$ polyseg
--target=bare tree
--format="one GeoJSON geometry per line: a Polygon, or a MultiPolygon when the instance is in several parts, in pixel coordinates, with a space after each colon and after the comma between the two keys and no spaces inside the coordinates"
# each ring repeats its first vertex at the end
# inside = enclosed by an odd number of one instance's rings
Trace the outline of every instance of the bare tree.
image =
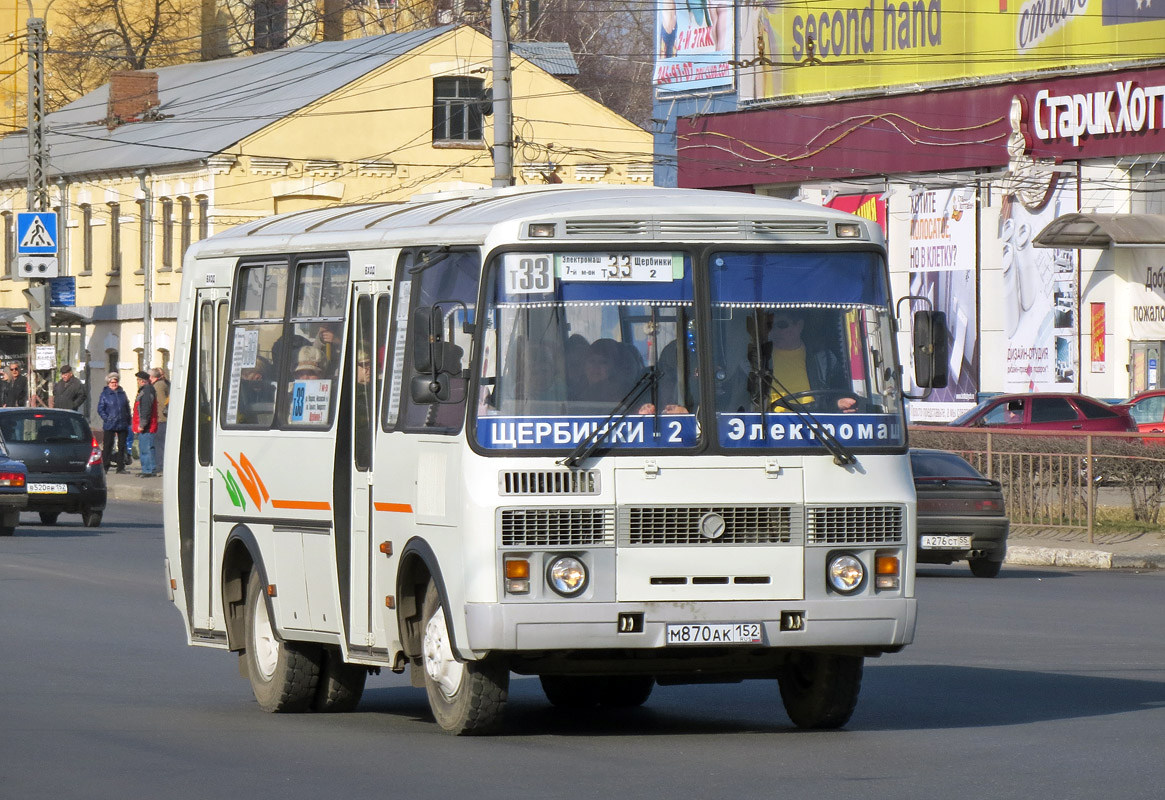
{"type": "Polygon", "coordinates": [[[54,13],[48,43],[48,68],[46,78],[46,107],[56,108],[104,84],[111,72],[118,70],[140,70],[196,60],[199,52],[198,0],[79,0],[54,13]]]}

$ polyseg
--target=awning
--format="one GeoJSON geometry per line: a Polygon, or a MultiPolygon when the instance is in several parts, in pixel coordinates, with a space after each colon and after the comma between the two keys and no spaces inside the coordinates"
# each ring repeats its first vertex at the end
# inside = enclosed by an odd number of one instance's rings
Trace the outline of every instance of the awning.
{"type": "Polygon", "coordinates": [[[1047,248],[1096,249],[1129,248],[1165,248],[1165,215],[1151,214],[1118,214],[1072,213],[1058,217],[1045,227],[1032,241],[1033,246],[1047,248]]]}
{"type": "MultiPolygon", "coordinates": [[[[64,307],[52,307],[52,323],[54,327],[68,327],[89,325],[92,321],[88,318],[64,307]]],[[[17,308],[13,309],[7,308],[0,308],[0,330],[7,330],[19,332],[23,332],[25,324],[22,316],[28,313],[26,309],[17,308]]]]}

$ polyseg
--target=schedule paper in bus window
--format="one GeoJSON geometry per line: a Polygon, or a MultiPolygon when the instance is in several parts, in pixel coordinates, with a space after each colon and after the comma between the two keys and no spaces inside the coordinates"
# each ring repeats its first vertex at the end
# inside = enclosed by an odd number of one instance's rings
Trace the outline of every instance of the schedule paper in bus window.
{"type": "Polygon", "coordinates": [[[242,327],[236,329],[232,357],[227,403],[227,424],[233,424],[237,422],[240,385],[242,370],[255,368],[257,361],[259,338],[259,330],[242,327]]]}

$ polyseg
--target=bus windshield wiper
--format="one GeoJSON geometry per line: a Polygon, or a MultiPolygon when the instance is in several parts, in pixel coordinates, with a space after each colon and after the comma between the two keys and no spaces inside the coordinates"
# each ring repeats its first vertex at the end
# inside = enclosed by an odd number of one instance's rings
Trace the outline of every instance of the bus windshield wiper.
{"type": "MultiPolygon", "coordinates": [[[[771,393],[774,388],[782,393],[781,403],[788,401],[788,406],[799,419],[807,425],[821,443],[833,456],[833,462],[839,466],[848,466],[856,463],[857,459],[803,404],[800,400],[769,372],[765,371],[759,374],[760,383],[771,393]]],[[[762,403],[762,417],[769,403],[765,399],[762,403]]]]}
{"type": "Polygon", "coordinates": [[[660,374],[656,366],[648,366],[631,388],[602,422],[595,427],[588,436],[583,439],[570,454],[557,463],[564,466],[573,467],[587,458],[597,449],[607,434],[625,418],[644,392],[658,382],[660,374]]]}

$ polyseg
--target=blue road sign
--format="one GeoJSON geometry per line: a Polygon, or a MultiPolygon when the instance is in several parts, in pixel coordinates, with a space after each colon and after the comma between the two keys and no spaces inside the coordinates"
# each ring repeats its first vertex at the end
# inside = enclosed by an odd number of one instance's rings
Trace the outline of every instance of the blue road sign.
{"type": "Polygon", "coordinates": [[[57,253],[57,212],[17,212],[17,255],[51,255],[57,253]]]}
{"type": "Polygon", "coordinates": [[[61,307],[76,307],[76,278],[71,276],[49,278],[50,294],[50,305],[61,307]]]}

